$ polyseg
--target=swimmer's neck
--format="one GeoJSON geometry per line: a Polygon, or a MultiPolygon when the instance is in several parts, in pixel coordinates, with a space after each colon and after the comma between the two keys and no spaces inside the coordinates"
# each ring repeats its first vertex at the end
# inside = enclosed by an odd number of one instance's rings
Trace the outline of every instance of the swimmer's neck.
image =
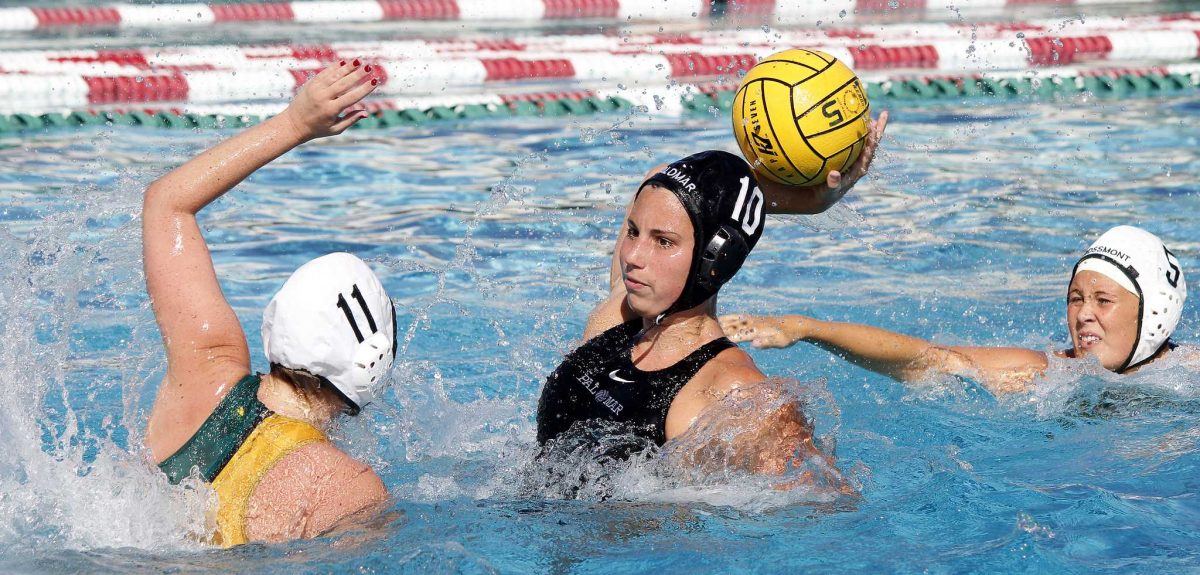
{"type": "Polygon", "coordinates": [[[258,398],[269,409],[277,414],[306,422],[322,432],[327,432],[331,426],[333,421],[344,409],[343,402],[330,390],[305,391],[265,373],[259,389],[258,398]]]}
{"type": "Polygon", "coordinates": [[[692,308],[671,314],[660,321],[656,322],[657,317],[643,317],[643,324],[642,337],[660,338],[664,336],[686,340],[703,338],[716,332],[723,334],[715,314],[715,296],[692,308]]]}

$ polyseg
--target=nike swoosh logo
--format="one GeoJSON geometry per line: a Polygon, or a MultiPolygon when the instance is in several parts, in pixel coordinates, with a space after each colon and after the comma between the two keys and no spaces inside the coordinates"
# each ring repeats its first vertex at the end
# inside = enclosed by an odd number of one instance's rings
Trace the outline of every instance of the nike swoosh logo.
{"type": "Polygon", "coordinates": [[[619,369],[614,369],[613,371],[609,372],[608,377],[613,380],[618,382],[625,383],[634,383],[633,381],[624,379],[618,376],[619,369]]]}

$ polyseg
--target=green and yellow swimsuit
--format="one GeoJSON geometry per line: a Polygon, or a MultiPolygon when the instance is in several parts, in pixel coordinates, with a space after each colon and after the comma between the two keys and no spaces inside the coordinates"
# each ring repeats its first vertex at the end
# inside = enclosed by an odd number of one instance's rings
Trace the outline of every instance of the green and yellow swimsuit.
{"type": "Polygon", "coordinates": [[[261,383],[261,374],[244,376],[223,399],[193,436],[176,452],[159,465],[175,485],[197,468],[201,477],[212,485],[218,496],[216,543],[227,547],[246,543],[246,515],[251,497],[263,477],[283,458],[297,449],[310,443],[328,440],[322,432],[306,422],[273,413],[256,397],[261,383]]]}

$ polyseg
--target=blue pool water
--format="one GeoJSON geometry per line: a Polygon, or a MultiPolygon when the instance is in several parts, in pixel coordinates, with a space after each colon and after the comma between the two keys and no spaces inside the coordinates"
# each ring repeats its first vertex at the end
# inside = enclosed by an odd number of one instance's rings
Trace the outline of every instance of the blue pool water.
{"type": "MultiPolygon", "coordinates": [[[[652,455],[607,470],[609,477],[576,493],[555,471],[596,466],[585,457],[535,464],[533,415],[542,380],[579,338],[588,309],[603,296],[609,253],[622,206],[648,166],[702,149],[731,147],[726,118],[651,119],[637,114],[570,119],[483,121],[351,134],[307,145],[267,167],[201,215],[224,288],[249,335],[257,369],[265,369],[258,332],[261,310],[292,268],[330,250],[350,250],[372,261],[398,306],[402,343],[394,384],[375,408],[336,432],[352,453],[375,465],[395,498],[388,513],[360,530],[317,540],[219,551],[194,542],[204,525],[205,489],[172,487],[147,463],[139,441],[164,363],[140,268],[140,192],[148,182],[225,135],[114,128],[0,138],[0,437],[0,572],[33,572],[730,572],[1179,572],[1200,570],[1200,359],[1188,352],[1123,378],[1082,362],[1056,364],[1033,392],[997,400],[969,381],[939,380],[908,388],[808,347],[752,352],[762,368],[807,400],[821,442],[861,491],[860,499],[835,499],[811,490],[784,491],[737,473],[684,474],[652,455]]],[[[965,103],[893,107],[893,122],[873,174],[832,211],[816,217],[774,217],[745,270],[723,292],[719,311],[790,312],[875,324],[943,342],[1056,349],[1066,345],[1064,290],[1073,259],[1099,233],[1115,224],[1138,224],[1163,236],[1196,286],[1200,279],[1199,97],[1153,100],[965,103]]],[[[1187,307],[1176,338],[1193,349],[1200,335],[1200,305],[1187,307]]]]}

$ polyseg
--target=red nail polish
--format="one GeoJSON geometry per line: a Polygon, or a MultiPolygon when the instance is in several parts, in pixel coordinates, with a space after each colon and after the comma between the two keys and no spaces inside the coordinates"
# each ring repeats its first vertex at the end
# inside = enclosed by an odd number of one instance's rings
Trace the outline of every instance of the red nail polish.
{"type": "Polygon", "coordinates": [[[376,79],[372,79],[371,81],[371,85],[374,86],[378,84],[378,80],[376,79]]]}
{"type": "Polygon", "coordinates": [[[340,60],[339,66],[343,66],[347,63],[343,60],[341,62],[340,60]]]}
{"type": "Polygon", "coordinates": [[[360,61],[357,59],[356,58],[353,62],[353,66],[356,67],[357,67],[360,65],[360,61]]]}
{"type": "Polygon", "coordinates": [[[364,71],[369,73],[372,69],[371,65],[366,65],[364,69],[364,71]]]}

